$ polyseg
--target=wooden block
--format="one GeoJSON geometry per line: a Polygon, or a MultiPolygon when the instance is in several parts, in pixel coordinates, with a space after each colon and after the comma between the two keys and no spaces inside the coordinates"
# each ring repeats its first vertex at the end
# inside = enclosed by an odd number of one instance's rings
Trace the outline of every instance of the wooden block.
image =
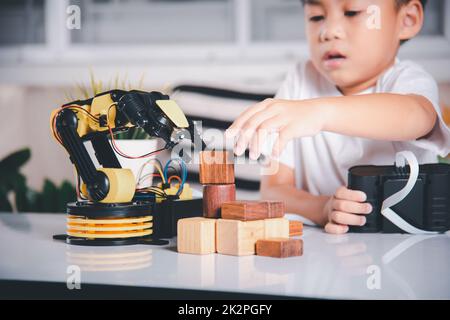
{"type": "Polygon", "coordinates": [[[303,233],[303,223],[299,221],[289,221],[289,235],[290,237],[295,236],[301,236],[303,233]]]}
{"type": "Polygon", "coordinates": [[[264,237],[265,239],[270,238],[288,238],[289,236],[289,220],[288,220],[284,218],[275,218],[273,219],[266,219],[264,220],[265,226],[265,233],[264,237]]]}
{"type": "Polygon", "coordinates": [[[300,239],[278,238],[272,238],[268,239],[262,239],[257,241],[256,246],[256,251],[257,255],[262,256],[281,258],[296,256],[301,256],[303,253],[303,241],[300,239]]]}
{"type": "Polygon", "coordinates": [[[200,254],[208,254],[216,252],[216,220],[199,217],[195,217],[193,218],[187,218],[178,220],[177,225],[177,251],[181,253],[200,254]]]}
{"type": "Polygon", "coordinates": [[[201,184],[235,184],[234,165],[233,153],[226,151],[212,150],[210,151],[204,151],[200,152],[200,158],[199,179],[201,184]]]}
{"type": "Polygon", "coordinates": [[[203,216],[209,218],[221,218],[221,207],[224,202],[234,201],[236,196],[235,184],[231,184],[217,185],[210,184],[203,187],[203,216]]]}
{"type": "Polygon", "coordinates": [[[265,228],[264,220],[252,221],[246,221],[219,219],[217,222],[217,252],[223,254],[240,256],[247,255],[255,255],[255,245],[257,240],[264,238],[264,226],[265,228]]]}
{"type": "Polygon", "coordinates": [[[284,216],[284,203],[275,201],[235,201],[231,202],[227,202],[222,205],[222,219],[232,219],[246,221],[267,219],[270,218],[280,218],[284,216]]]}

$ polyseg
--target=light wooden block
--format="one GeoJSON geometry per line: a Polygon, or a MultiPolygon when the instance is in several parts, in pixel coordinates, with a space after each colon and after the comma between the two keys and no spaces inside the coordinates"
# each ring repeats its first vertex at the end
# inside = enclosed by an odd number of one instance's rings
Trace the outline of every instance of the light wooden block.
{"type": "Polygon", "coordinates": [[[235,184],[234,166],[234,161],[233,154],[227,151],[211,150],[209,151],[204,151],[200,152],[199,180],[201,184],[235,184]]]}
{"type": "Polygon", "coordinates": [[[256,251],[257,255],[262,256],[281,258],[296,256],[301,256],[303,253],[303,241],[300,239],[278,238],[272,238],[266,239],[258,240],[256,244],[256,251]]]}
{"type": "Polygon", "coordinates": [[[303,223],[299,221],[289,221],[289,235],[290,237],[297,236],[301,236],[303,233],[303,223]]]}
{"type": "Polygon", "coordinates": [[[264,220],[252,221],[246,221],[219,219],[217,222],[217,252],[223,254],[240,256],[247,255],[255,255],[255,245],[257,240],[264,238],[265,228],[265,224],[264,220]]]}
{"type": "Polygon", "coordinates": [[[289,220],[288,220],[284,218],[275,218],[273,219],[266,219],[264,220],[265,226],[265,234],[264,238],[288,238],[289,236],[289,220]]]}
{"type": "Polygon", "coordinates": [[[280,218],[284,216],[284,203],[276,201],[233,201],[231,202],[226,202],[222,204],[221,214],[223,219],[234,219],[244,221],[259,220],[271,218],[280,218]]]}
{"type": "Polygon", "coordinates": [[[199,217],[195,217],[193,218],[187,218],[178,220],[177,225],[177,250],[179,253],[202,254],[216,253],[216,220],[199,217]]]}

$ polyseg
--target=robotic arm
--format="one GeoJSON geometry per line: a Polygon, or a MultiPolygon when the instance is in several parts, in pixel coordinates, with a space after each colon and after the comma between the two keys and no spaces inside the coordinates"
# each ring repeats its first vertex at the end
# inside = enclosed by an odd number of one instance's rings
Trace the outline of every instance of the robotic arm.
{"type": "Polygon", "coordinates": [[[139,127],[152,137],[159,137],[165,141],[165,147],[140,157],[153,155],[165,149],[171,149],[182,140],[189,137],[192,142],[201,141],[201,149],[204,149],[205,145],[194,128],[192,121],[188,120],[178,105],[166,95],[159,92],[153,92],[113,90],[101,93],[90,99],[71,102],[54,111],[51,118],[51,125],[54,137],[63,145],[69,154],[70,158],[83,182],[85,187],[83,192],[92,202],[113,203],[131,202],[135,190],[134,176],[130,170],[122,168],[108,140],[108,135],[134,127],[139,127]],[[84,145],[84,141],[91,141],[97,158],[103,168],[97,169],[91,159],[84,145]]]}

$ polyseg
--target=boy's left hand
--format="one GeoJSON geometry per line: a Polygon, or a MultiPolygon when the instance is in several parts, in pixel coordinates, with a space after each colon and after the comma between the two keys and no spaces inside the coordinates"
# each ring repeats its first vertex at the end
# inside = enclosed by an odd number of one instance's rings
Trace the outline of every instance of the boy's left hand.
{"type": "Polygon", "coordinates": [[[349,226],[363,226],[366,222],[366,217],[364,215],[371,213],[372,207],[369,203],[365,203],[367,197],[365,193],[361,191],[353,190],[349,189],[343,186],[338,188],[335,194],[329,199],[324,208],[324,215],[328,218],[328,222],[325,226],[325,230],[327,233],[340,234],[345,233],[349,230],[349,226]]]}
{"type": "Polygon", "coordinates": [[[294,100],[285,100],[267,99],[249,108],[242,113],[227,130],[226,134],[227,138],[238,138],[235,144],[235,154],[239,156],[243,154],[248,147],[250,150],[250,158],[257,159],[261,153],[262,146],[268,134],[275,131],[279,134],[272,151],[273,156],[279,156],[286,145],[292,139],[298,137],[312,136],[323,130],[325,123],[325,108],[323,108],[313,100],[296,101],[294,100]]]}

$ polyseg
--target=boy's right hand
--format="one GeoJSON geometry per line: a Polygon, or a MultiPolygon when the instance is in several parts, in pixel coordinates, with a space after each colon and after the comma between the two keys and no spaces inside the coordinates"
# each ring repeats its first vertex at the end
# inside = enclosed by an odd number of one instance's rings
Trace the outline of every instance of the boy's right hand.
{"type": "Polygon", "coordinates": [[[349,230],[349,226],[363,226],[366,222],[366,217],[360,215],[366,215],[372,212],[372,206],[368,203],[364,203],[367,197],[365,193],[361,191],[351,190],[343,186],[338,188],[336,192],[327,202],[324,207],[324,215],[328,218],[328,222],[325,226],[326,233],[341,234],[345,233],[349,230]]]}

